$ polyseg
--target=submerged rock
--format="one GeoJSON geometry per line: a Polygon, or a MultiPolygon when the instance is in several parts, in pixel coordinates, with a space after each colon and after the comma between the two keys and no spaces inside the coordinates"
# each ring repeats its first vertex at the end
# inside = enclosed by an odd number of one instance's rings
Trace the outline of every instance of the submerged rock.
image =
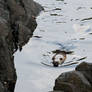
{"type": "Polygon", "coordinates": [[[30,37],[32,37],[34,31],[37,25],[36,20],[34,17],[36,17],[43,8],[38,4],[32,0],[0,0],[0,92],[14,92],[14,90],[17,78],[16,71],[14,64],[14,58],[13,54],[18,48],[21,52],[22,48],[22,46],[23,46],[29,41],[30,37]]]}
{"type": "Polygon", "coordinates": [[[55,84],[54,91],[52,92],[57,91],[72,92],[92,92],[92,78],[91,80],[92,76],[92,71],[91,67],[92,69],[92,64],[86,63],[84,62],[82,63],[76,67],[76,70],[74,71],[63,73],[56,79],[55,84]]]}

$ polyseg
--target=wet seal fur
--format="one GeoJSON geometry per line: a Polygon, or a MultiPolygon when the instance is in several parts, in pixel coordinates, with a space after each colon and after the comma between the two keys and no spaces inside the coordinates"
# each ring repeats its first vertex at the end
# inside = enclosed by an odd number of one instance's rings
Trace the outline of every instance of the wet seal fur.
{"type": "Polygon", "coordinates": [[[53,62],[52,63],[54,67],[58,67],[59,65],[63,64],[67,57],[66,54],[72,54],[74,52],[72,51],[67,51],[56,50],[51,52],[55,53],[55,54],[52,58],[53,62]],[[56,58],[59,54],[60,55],[59,60],[56,60],[56,58]]]}
{"type": "Polygon", "coordinates": [[[68,54],[64,51],[58,51],[60,50],[56,51],[55,55],[52,57],[53,62],[52,63],[54,67],[58,67],[59,65],[63,64],[66,59],[66,54],[68,54]],[[59,54],[59,57],[60,55],[59,60],[56,60],[56,58],[59,54]]]}

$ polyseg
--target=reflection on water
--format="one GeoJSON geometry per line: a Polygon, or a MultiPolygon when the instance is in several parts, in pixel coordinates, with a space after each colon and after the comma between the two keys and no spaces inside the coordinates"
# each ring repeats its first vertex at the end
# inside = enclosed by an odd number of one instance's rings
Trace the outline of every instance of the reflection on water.
{"type": "Polygon", "coordinates": [[[61,67],[57,68],[45,66],[42,64],[40,63],[44,61],[44,60],[47,62],[51,62],[52,54],[49,54],[49,57],[46,56],[44,59],[44,55],[47,55],[49,51],[50,52],[57,49],[61,50],[70,51],[74,51],[74,54],[72,55],[68,55],[66,61],[67,62],[71,61],[72,60],[76,61],[79,58],[88,57],[80,61],[80,63],[83,61],[91,62],[92,58],[92,48],[91,50],[92,44],[92,35],[91,37],[92,29],[92,20],[90,19],[88,19],[92,17],[92,8],[91,10],[92,5],[92,1],[90,0],[66,0],[35,0],[44,6],[45,10],[37,18],[38,26],[34,33],[34,36],[30,39],[29,43],[25,46],[24,47],[21,53],[19,52],[15,53],[15,62],[17,70],[18,78],[15,92],[47,92],[52,90],[53,88],[55,79],[63,72],[65,72],[73,70],[76,66],[76,65],[69,66],[65,67],[61,67]]]}

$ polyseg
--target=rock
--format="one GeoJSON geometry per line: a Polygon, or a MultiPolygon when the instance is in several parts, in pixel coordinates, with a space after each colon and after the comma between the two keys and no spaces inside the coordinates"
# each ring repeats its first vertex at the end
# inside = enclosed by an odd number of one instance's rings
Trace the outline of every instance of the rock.
{"type": "Polygon", "coordinates": [[[9,92],[7,89],[6,85],[5,87],[0,81],[0,92],[9,92]]]}
{"type": "Polygon", "coordinates": [[[72,92],[92,92],[92,79],[91,81],[92,75],[92,71],[91,70],[92,64],[86,63],[84,62],[82,63],[76,67],[76,70],[74,71],[63,73],[56,79],[55,84],[54,91],[52,92],[57,91],[72,92]]]}
{"type": "Polygon", "coordinates": [[[88,63],[84,62],[82,63],[76,67],[76,71],[80,71],[87,79],[91,84],[92,86],[92,63],[88,63]]]}
{"type": "Polygon", "coordinates": [[[65,92],[63,91],[50,91],[53,92],[65,92]]]}
{"type": "Polygon", "coordinates": [[[5,92],[5,90],[1,82],[0,83],[0,92],[5,92]]]}
{"type": "Polygon", "coordinates": [[[13,57],[14,52],[18,49],[21,51],[22,50],[22,46],[23,46],[29,41],[30,37],[32,37],[34,31],[37,25],[35,17],[36,17],[43,8],[37,3],[32,0],[0,0],[0,92],[14,92],[14,90],[17,78],[16,71],[14,63],[14,55],[13,57]]]}
{"type": "Polygon", "coordinates": [[[32,15],[37,16],[39,13],[39,11],[43,10],[43,7],[42,7],[37,3],[32,0],[21,0],[19,1],[23,2],[25,9],[28,14],[28,16],[29,18],[31,14],[32,15]],[[30,8],[30,6],[31,6],[31,7],[30,8]],[[31,8],[32,7],[34,8],[31,8]],[[39,9],[39,7],[40,7],[40,8],[39,9]]]}

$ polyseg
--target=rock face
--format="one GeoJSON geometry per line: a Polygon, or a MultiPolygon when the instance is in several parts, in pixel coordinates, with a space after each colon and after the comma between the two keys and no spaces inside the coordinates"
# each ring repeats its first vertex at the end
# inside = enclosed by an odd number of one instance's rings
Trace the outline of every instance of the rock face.
{"type": "Polygon", "coordinates": [[[0,92],[14,92],[14,90],[17,78],[16,74],[16,70],[14,64],[14,57],[13,55],[14,53],[18,48],[21,52],[22,49],[22,45],[23,46],[29,41],[30,37],[32,37],[34,31],[37,25],[35,18],[43,8],[38,4],[32,0],[0,0],[0,92]]]}
{"type": "Polygon", "coordinates": [[[64,92],[92,92],[92,64],[83,62],[84,63],[82,63],[76,67],[75,71],[74,71],[63,73],[56,79],[55,84],[54,91],[52,92],[59,92],[57,91],[64,92]]]}

